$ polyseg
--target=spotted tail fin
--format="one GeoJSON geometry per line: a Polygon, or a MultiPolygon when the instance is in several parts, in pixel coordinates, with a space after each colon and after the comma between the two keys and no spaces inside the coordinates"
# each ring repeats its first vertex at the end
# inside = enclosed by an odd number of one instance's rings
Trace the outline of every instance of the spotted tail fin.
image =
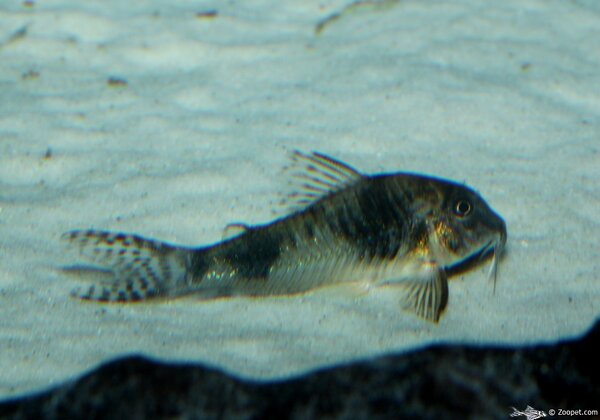
{"type": "Polygon", "coordinates": [[[89,230],[77,230],[63,234],[62,239],[77,249],[82,257],[94,265],[88,269],[109,271],[112,275],[108,281],[96,282],[87,288],[79,288],[72,291],[71,295],[86,300],[110,302],[134,302],[155,297],[179,295],[186,290],[186,262],[190,251],[160,242],[128,234],[89,230]]]}

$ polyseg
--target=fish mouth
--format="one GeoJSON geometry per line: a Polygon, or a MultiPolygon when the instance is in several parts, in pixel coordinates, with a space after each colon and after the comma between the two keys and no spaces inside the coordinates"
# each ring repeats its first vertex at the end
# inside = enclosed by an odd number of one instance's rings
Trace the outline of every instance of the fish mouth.
{"type": "Polygon", "coordinates": [[[493,287],[495,292],[497,276],[498,261],[504,249],[506,241],[506,232],[501,230],[496,237],[488,242],[476,251],[462,260],[451,265],[446,270],[447,274],[450,276],[462,273],[479,264],[483,261],[491,257],[492,259],[488,274],[488,278],[493,280],[493,287]]]}

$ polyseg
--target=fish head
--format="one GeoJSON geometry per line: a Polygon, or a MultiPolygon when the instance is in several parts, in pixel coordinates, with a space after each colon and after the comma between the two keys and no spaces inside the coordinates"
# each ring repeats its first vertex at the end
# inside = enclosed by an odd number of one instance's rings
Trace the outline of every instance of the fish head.
{"type": "Polygon", "coordinates": [[[482,257],[493,251],[494,255],[492,270],[495,278],[497,259],[505,246],[507,235],[506,223],[486,202],[477,192],[465,186],[450,182],[444,182],[441,186],[442,193],[437,211],[431,212],[433,216],[430,220],[431,230],[430,235],[434,236],[434,242],[437,246],[436,253],[441,261],[446,265],[457,264],[467,259],[478,255],[482,257]]]}

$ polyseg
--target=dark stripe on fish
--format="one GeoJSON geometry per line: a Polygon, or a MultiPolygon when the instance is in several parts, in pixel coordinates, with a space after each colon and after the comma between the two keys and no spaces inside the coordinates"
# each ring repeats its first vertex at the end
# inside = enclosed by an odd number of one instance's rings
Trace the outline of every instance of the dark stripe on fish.
{"type": "Polygon", "coordinates": [[[271,268],[280,256],[282,239],[280,235],[275,232],[262,228],[254,228],[249,230],[244,235],[229,243],[235,246],[226,247],[220,256],[234,269],[238,272],[241,277],[248,279],[265,279],[267,278],[271,268]]]}
{"type": "Polygon", "coordinates": [[[356,191],[355,198],[358,206],[350,206],[337,214],[338,224],[344,237],[352,244],[357,246],[368,259],[390,259],[397,255],[407,230],[407,212],[398,198],[389,189],[386,182],[375,178],[365,178],[363,186],[356,191]]]}

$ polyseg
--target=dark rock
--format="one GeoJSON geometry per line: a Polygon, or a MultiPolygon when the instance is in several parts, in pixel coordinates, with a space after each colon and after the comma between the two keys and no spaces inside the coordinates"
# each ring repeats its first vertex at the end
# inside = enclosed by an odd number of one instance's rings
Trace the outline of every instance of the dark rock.
{"type": "Polygon", "coordinates": [[[346,418],[351,419],[372,418],[490,418],[507,419],[512,412],[511,405],[522,411],[528,405],[547,412],[551,409],[600,409],[600,385],[597,358],[600,353],[600,321],[586,336],[578,340],[549,345],[520,348],[457,346],[436,346],[396,356],[391,356],[330,368],[290,380],[264,383],[241,380],[214,369],[192,364],[164,364],[141,357],[128,357],[109,362],[76,380],[49,391],[0,403],[0,418],[19,419],[75,419],[79,418],[142,419],[171,418],[199,419],[222,418],[346,418]]]}

